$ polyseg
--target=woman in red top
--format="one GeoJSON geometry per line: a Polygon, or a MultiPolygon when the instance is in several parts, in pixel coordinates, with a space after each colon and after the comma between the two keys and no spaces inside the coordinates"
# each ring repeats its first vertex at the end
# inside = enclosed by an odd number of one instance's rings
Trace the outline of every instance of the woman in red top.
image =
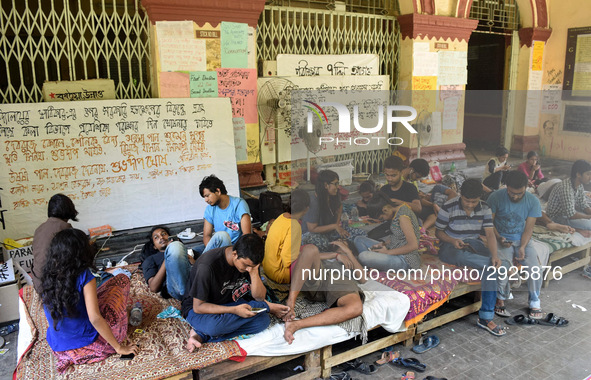
{"type": "Polygon", "coordinates": [[[534,151],[530,151],[527,155],[527,160],[519,165],[518,169],[524,173],[525,173],[528,178],[528,182],[530,187],[537,187],[541,183],[547,180],[542,173],[538,154],[534,151]]]}

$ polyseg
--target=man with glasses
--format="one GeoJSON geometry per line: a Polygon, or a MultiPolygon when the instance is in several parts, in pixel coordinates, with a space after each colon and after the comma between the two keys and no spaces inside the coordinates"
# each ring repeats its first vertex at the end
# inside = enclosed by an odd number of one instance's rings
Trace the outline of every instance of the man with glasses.
{"type": "Polygon", "coordinates": [[[531,242],[533,230],[537,218],[542,216],[540,201],[532,194],[527,192],[528,178],[522,171],[514,170],[507,173],[506,178],[506,188],[498,190],[491,194],[487,202],[492,210],[496,236],[500,243],[498,254],[506,271],[500,269],[498,279],[497,308],[504,308],[504,302],[509,296],[508,278],[510,273],[509,268],[515,265],[521,265],[520,272],[527,272],[528,276],[527,282],[529,294],[529,317],[533,319],[542,319],[543,315],[539,299],[543,276],[543,270],[531,242]]]}

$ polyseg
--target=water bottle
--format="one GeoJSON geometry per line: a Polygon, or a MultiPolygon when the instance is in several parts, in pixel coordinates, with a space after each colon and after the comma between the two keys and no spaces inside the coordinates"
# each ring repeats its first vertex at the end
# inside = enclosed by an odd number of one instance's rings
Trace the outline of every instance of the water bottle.
{"type": "Polygon", "coordinates": [[[353,207],[351,211],[351,220],[354,222],[358,222],[359,220],[359,213],[357,207],[353,207]]]}
{"type": "Polygon", "coordinates": [[[140,302],[136,302],[131,310],[130,314],[129,323],[130,325],[135,327],[140,325],[142,321],[142,316],[143,312],[141,303],[140,302]]]}
{"type": "Polygon", "coordinates": [[[349,219],[349,215],[348,217],[347,213],[343,212],[341,216],[341,224],[343,227],[347,227],[348,225],[349,219]]]}
{"type": "Polygon", "coordinates": [[[455,162],[452,162],[450,169],[450,173],[454,173],[456,171],[456,167],[455,162]]]}

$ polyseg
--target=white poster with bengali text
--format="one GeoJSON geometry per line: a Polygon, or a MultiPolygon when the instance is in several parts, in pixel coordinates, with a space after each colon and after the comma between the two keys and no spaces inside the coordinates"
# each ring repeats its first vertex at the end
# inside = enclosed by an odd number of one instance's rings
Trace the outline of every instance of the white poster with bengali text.
{"type": "Polygon", "coordinates": [[[278,78],[286,81],[287,85],[283,90],[275,87],[270,92],[263,88],[268,83],[272,84],[277,78],[258,78],[258,94],[281,97],[277,103],[271,99],[270,104],[281,104],[277,109],[279,118],[269,117],[269,123],[278,122],[277,128],[260,122],[263,141],[261,146],[262,164],[275,163],[275,138],[278,139],[279,162],[307,158],[307,150],[302,129],[307,127],[307,115],[309,108],[324,102],[337,102],[346,106],[350,115],[350,133],[339,133],[339,115],[334,107],[323,107],[322,110],[312,111],[314,115],[312,122],[321,124],[321,134],[324,142],[315,156],[327,156],[387,148],[383,139],[387,137],[386,121],[381,130],[367,135],[368,140],[355,128],[354,107],[358,108],[357,119],[360,126],[365,128],[376,127],[379,121],[378,106],[383,105],[385,111],[388,104],[388,91],[389,76],[349,77],[337,76],[333,77],[288,77],[278,78]],[[357,139],[357,143],[347,143],[357,139]]]}
{"type": "Polygon", "coordinates": [[[2,150],[0,173],[0,240],[7,238],[15,239],[32,236],[35,230],[47,217],[47,202],[53,194],[62,193],[70,197],[79,211],[78,222],[73,222],[73,226],[85,230],[93,227],[109,224],[116,230],[199,219],[203,217],[206,204],[198,193],[198,186],[204,176],[215,174],[223,180],[230,194],[239,193],[230,98],[178,99],[113,100],[60,103],[8,104],[0,105],[0,146],[2,150]]]}
{"type": "Polygon", "coordinates": [[[277,76],[300,76],[304,77],[309,76],[372,76],[379,75],[379,58],[377,54],[359,54],[337,55],[309,55],[277,54],[277,76]]]}

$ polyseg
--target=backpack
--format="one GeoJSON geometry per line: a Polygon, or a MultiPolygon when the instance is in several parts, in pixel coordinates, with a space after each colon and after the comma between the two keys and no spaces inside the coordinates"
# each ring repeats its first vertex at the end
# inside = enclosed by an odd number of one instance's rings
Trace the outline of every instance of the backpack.
{"type": "Polygon", "coordinates": [[[268,191],[264,191],[259,196],[260,218],[260,222],[264,223],[279,216],[279,215],[283,213],[283,202],[281,197],[279,193],[268,191]]]}

